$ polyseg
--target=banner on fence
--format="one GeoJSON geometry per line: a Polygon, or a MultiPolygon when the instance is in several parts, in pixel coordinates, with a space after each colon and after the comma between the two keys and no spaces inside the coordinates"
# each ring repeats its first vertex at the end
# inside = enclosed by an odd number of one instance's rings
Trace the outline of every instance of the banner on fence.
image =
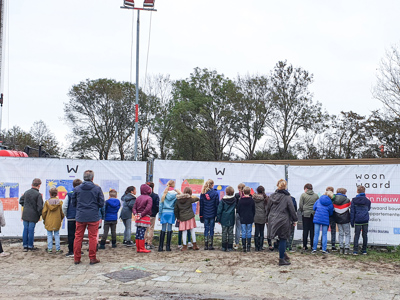
{"type": "MultiPolygon", "coordinates": [[[[322,196],[328,186],[334,187],[336,193],[336,188],[343,188],[347,189],[347,196],[350,200],[357,195],[357,185],[363,185],[366,189],[366,195],[371,201],[370,219],[368,237],[368,243],[375,244],[379,244],[400,245],[400,169],[399,165],[344,165],[342,166],[289,166],[288,175],[289,192],[295,197],[299,206],[300,195],[304,192],[304,186],[307,182],[312,184],[315,192],[322,196]]],[[[302,230],[296,230],[295,239],[301,239],[302,235],[302,230]]],[[[353,243],[354,230],[352,230],[352,241],[353,243]]]]}
{"type": "MultiPolygon", "coordinates": [[[[232,186],[236,193],[238,184],[243,182],[252,189],[252,194],[259,185],[263,185],[267,193],[271,193],[275,191],[277,181],[281,178],[285,178],[285,166],[279,165],[249,164],[214,162],[176,161],[162,161],[156,160],[154,164],[154,174],[155,192],[160,195],[160,199],[168,181],[173,179],[176,183],[176,188],[183,190],[187,186],[191,187],[194,195],[199,196],[202,186],[208,179],[212,179],[215,185],[214,188],[218,191],[221,200],[225,194],[225,190],[228,186],[232,186]]],[[[199,205],[196,203],[192,205],[196,216],[197,231],[203,231],[204,227],[199,220],[199,205]]],[[[216,232],[221,232],[221,226],[217,224],[215,228],[216,232]]],[[[156,229],[162,228],[158,220],[156,222],[156,229]]]]}
{"type": "MultiPolygon", "coordinates": [[[[128,186],[132,185],[137,187],[138,192],[141,184],[145,183],[146,177],[146,162],[110,161],[84,160],[56,159],[34,158],[11,158],[5,157],[0,159],[0,199],[3,203],[6,222],[6,226],[1,229],[1,236],[22,236],[23,226],[21,219],[22,210],[19,204],[19,197],[27,190],[31,188],[31,183],[34,178],[40,178],[42,182],[40,190],[43,196],[44,201],[50,198],[49,193],[50,188],[55,187],[58,189],[58,195],[61,200],[65,199],[67,193],[73,190],[72,184],[73,180],[77,178],[83,179],[83,172],[86,170],[94,170],[94,183],[98,184],[102,189],[107,200],[109,189],[115,189],[118,193],[119,200],[128,186]]],[[[41,219],[36,225],[35,232],[35,236],[47,236],[47,232],[44,227],[41,219]]],[[[60,234],[67,235],[67,220],[64,219],[60,230],[60,234]]],[[[121,234],[124,230],[123,222],[119,221],[117,227],[117,232],[121,234]]]]}

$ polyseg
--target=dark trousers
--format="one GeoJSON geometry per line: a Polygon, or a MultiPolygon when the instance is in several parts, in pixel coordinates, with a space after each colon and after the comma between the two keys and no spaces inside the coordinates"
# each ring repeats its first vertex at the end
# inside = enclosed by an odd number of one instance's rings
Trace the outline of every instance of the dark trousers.
{"type": "Polygon", "coordinates": [[[263,247],[264,239],[264,232],[265,224],[261,224],[255,223],[255,230],[254,239],[256,242],[258,237],[259,241],[259,247],[261,248],[263,247]]]}
{"type": "Polygon", "coordinates": [[[69,253],[73,253],[74,251],[74,244],[76,228],[76,221],[74,220],[68,220],[67,226],[68,236],[68,245],[69,253]]]}
{"type": "Polygon", "coordinates": [[[280,239],[279,242],[279,247],[278,245],[279,251],[279,258],[282,259],[284,258],[284,254],[286,250],[286,244],[287,240],[285,239],[280,239]]]}
{"type": "Polygon", "coordinates": [[[103,235],[101,241],[104,243],[107,239],[108,234],[110,227],[111,229],[112,243],[115,244],[116,238],[116,231],[117,221],[105,221],[104,224],[104,230],[103,235]]]}
{"type": "Polygon", "coordinates": [[[234,226],[222,226],[222,245],[226,244],[233,245],[234,236],[233,232],[234,228],[234,226]]]}
{"type": "Polygon", "coordinates": [[[303,246],[304,248],[307,247],[307,241],[309,235],[310,237],[310,242],[311,248],[313,247],[314,231],[314,229],[313,216],[309,217],[304,217],[304,215],[302,219],[303,221],[303,246]]]}
{"type": "Polygon", "coordinates": [[[288,250],[292,250],[292,246],[294,237],[295,230],[295,226],[293,226],[293,223],[290,228],[290,234],[289,238],[287,242],[287,246],[288,250]]]}
{"type": "Polygon", "coordinates": [[[361,229],[362,231],[363,242],[362,251],[366,251],[367,249],[368,236],[367,238],[368,230],[368,224],[364,224],[366,225],[355,225],[354,247],[353,251],[356,252],[358,252],[358,247],[360,235],[361,229]]]}

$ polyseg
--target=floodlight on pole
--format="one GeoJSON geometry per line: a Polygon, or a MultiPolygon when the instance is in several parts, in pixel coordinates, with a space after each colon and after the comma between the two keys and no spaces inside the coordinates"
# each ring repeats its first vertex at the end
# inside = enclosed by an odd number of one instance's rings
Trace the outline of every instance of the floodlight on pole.
{"type": "Polygon", "coordinates": [[[155,0],[144,0],[143,8],[135,7],[134,0],[123,0],[124,5],[120,8],[127,9],[133,9],[138,11],[137,20],[137,30],[136,53],[136,82],[135,89],[136,93],[135,112],[135,143],[134,158],[137,162],[138,144],[138,123],[139,117],[138,119],[139,109],[139,49],[140,17],[140,10],[153,11],[157,11],[154,7],[155,0]]]}

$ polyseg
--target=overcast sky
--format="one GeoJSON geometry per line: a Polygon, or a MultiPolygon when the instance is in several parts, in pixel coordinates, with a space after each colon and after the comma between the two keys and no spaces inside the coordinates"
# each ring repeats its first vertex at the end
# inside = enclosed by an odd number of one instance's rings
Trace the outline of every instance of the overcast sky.
{"type": "MultiPolygon", "coordinates": [[[[231,1],[156,0],[157,13],[141,12],[141,41],[140,76],[142,85],[145,72],[150,20],[152,15],[150,48],[147,74],[170,74],[173,79],[187,78],[195,67],[214,69],[231,78],[247,74],[268,74],[278,60],[285,60],[314,74],[314,82],[310,87],[316,101],[320,101],[331,114],[352,110],[365,115],[374,109],[380,108],[381,104],[371,96],[371,90],[375,82],[376,69],[387,48],[400,42],[400,0],[343,0],[333,1],[301,0],[271,1],[261,0],[231,1]]],[[[18,125],[28,131],[34,121],[42,119],[51,129],[63,145],[67,145],[65,137],[69,130],[63,120],[63,104],[69,100],[67,94],[71,86],[87,79],[109,78],[129,82],[132,32],[132,10],[119,9],[123,0],[69,0],[65,1],[45,0],[8,0],[9,14],[7,34],[4,92],[5,98],[2,129],[18,125]]],[[[140,7],[143,1],[136,1],[140,7]]]]}

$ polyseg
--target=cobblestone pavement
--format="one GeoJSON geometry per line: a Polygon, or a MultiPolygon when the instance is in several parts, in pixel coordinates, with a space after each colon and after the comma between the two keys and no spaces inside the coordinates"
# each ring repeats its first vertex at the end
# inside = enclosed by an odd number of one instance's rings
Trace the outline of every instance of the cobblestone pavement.
{"type": "Polygon", "coordinates": [[[90,266],[86,250],[80,265],[74,265],[73,260],[62,255],[46,254],[45,243],[35,245],[42,249],[36,252],[23,253],[20,245],[3,243],[6,251],[12,252],[11,256],[0,259],[0,299],[60,299],[113,299],[120,298],[143,299],[325,299],[400,299],[400,269],[398,265],[384,263],[349,261],[334,255],[318,255],[303,254],[299,252],[291,254],[292,265],[283,267],[277,266],[278,254],[269,252],[253,252],[249,253],[212,251],[188,251],[183,253],[174,249],[172,252],[153,252],[149,254],[137,254],[133,248],[127,248],[121,245],[114,249],[109,248],[98,253],[101,263],[90,266]],[[136,270],[151,273],[147,277],[124,283],[104,275],[123,270],[136,270]]]}

